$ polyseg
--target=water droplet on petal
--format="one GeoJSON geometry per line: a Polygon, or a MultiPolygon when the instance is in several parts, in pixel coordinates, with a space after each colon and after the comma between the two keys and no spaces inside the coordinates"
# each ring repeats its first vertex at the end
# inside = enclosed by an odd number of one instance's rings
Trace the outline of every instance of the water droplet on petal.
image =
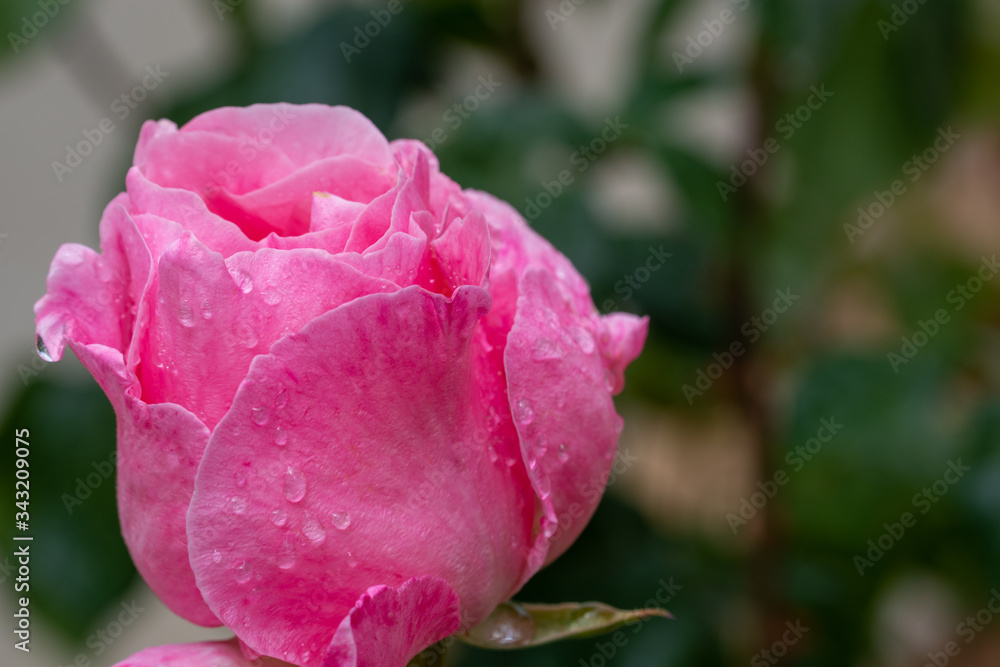
{"type": "Polygon", "coordinates": [[[215,549],[212,554],[212,562],[217,564],[221,562],[222,558],[222,554],[219,549],[215,549]]]}
{"type": "Polygon", "coordinates": [[[591,334],[583,327],[574,325],[569,328],[569,332],[574,341],[584,354],[589,355],[593,353],[595,348],[595,342],[591,334]]]}
{"type": "Polygon", "coordinates": [[[229,499],[230,510],[235,514],[240,515],[244,514],[247,508],[247,501],[244,497],[238,496],[234,496],[229,499]]]}
{"type": "Polygon", "coordinates": [[[257,602],[262,596],[262,590],[259,586],[254,588],[250,591],[249,598],[249,602],[253,603],[257,602]]]}
{"type": "Polygon", "coordinates": [[[312,517],[308,517],[305,521],[302,527],[302,532],[313,544],[318,545],[322,544],[326,537],[326,532],[318,521],[312,517]]]}
{"type": "Polygon", "coordinates": [[[247,482],[246,477],[243,473],[237,472],[235,475],[235,481],[237,488],[244,488],[247,482]]]}
{"type": "Polygon", "coordinates": [[[551,483],[549,475],[548,476],[544,471],[537,476],[536,486],[538,490],[539,496],[543,501],[551,496],[551,483]]]}
{"type": "Polygon", "coordinates": [[[47,362],[53,362],[53,358],[48,351],[43,339],[40,335],[36,335],[35,348],[36,346],[36,352],[41,359],[47,362]]]}
{"type": "Polygon", "coordinates": [[[232,275],[237,285],[244,294],[247,294],[252,291],[254,286],[252,277],[248,272],[242,269],[237,269],[232,272],[232,275]]]}
{"type": "Polygon", "coordinates": [[[559,523],[551,521],[544,517],[540,520],[540,524],[543,533],[546,538],[551,538],[555,534],[558,524],[559,523]]]}
{"type": "Polygon", "coordinates": [[[563,355],[555,342],[547,338],[540,338],[535,341],[533,352],[533,358],[537,361],[541,361],[553,359],[560,359],[563,355]]]}
{"type": "Polygon", "coordinates": [[[488,451],[488,455],[491,463],[496,463],[500,458],[498,453],[494,445],[491,442],[487,447],[488,451]]]}
{"type": "Polygon", "coordinates": [[[267,423],[269,416],[267,409],[263,407],[253,407],[251,413],[252,421],[259,426],[263,426],[267,423]]]}
{"type": "Polygon", "coordinates": [[[347,552],[348,562],[348,566],[352,568],[357,568],[358,562],[350,551],[347,552]]]}
{"type": "Polygon", "coordinates": [[[504,462],[507,467],[513,467],[516,463],[516,459],[512,457],[509,457],[505,458],[504,462]]]}
{"type": "Polygon", "coordinates": [[[279,427],[275,430],[274,439],[274,444],[278,446],[283,446],[287,444],[288,438],[288,433],[284,430],[279,427]]]}
{"type": "Polygon", "coordinates": [[[336,512],[331,515],[334,527],[339,530],[345,530],[351,525],[351,517],[349,513],[345,512],[336,512]]]}
{"type": "Polygon", "coordinates": [[[560,462],[564,463],[568,461],[569,457],[567,445],[563,443],[559,445],[557,458],[560,462]]]}
{"type": "Polygon", "coordinates": [[[275,407],[280,410],[286,406],[288,402],[289,392],[287,388],[282,388],[279,392],[276,398],[275,403],[275,407]]]}
{"type": "Polygon", "coordinates": [[[210,304],[208,300],[203,300],[201,303],[201,314],[203,319],[208,320],[212,318],[213,314],[210,304]]]}
{"type": "Polygon", "coordinates": [[[282,295],[279,289],[272,289],[264,292],[264,300],[267,304],[272,306],[276,305],[282,301],[282,295]]]}
{"type": "Polygon", "coordinates": [[[253,572],[253,566],[245,561],[240,561],[234,568],[235,578],[236,582],[242,584],[248,582],[252,576],[253,572]]]}
{"type": "Polygon", "coordinates": [[[284,510],[276,509],[271,514],[271,520],[274,525],[280,527],[285,525],[287,521],[287,514],[284,510]]]}
{"type": "Polygon", "coordinates": [[[295,545],[291,534],[285,536],[278,550],[276,562],[279,569],[287,570],[293,567],[296,561],[295,545]]]}
{"type": "Polygon", "coordinates": [[[304,497],[306,493],[306,481],[304,475],[300,472],[290,467],[287,470],[284,481],[284,495],[289,502],[296,503],[300,502],[304,497]]]}
{"type": "Polygon", "coordinates": [[[186,300],[182,300],[178,306],[178,317],[182,326],[189,328],[195,325],[194,313],[190,302],[186,300]]]}
{"type": "Polygon", "coordinates": [[[534,417],[533,409],[529,401],[525,399],[518,399],[514,406],[514,418],[519,424],[526,425],[530,424],[534,417]]]}
{"type": "Polygon", "coordinates": [[[604,369],[604,381],[605,387],[608,392],[613,392],[615,388],[616,384],[616,378],[614,373],[609,369],[604,369]]]}

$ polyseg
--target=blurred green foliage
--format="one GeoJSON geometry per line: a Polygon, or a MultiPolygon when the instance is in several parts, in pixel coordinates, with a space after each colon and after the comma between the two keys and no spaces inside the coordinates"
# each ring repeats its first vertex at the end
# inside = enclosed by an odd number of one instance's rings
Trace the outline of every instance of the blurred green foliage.
{"type": "MultiPolygon", "coordinates": [[[[588,277],[596,303],[650,316],[650,339],[621,399],[690,418],[735,405],[751,427],[762,482],[787,465],[787,453],[814,436],[823,418],[834,418],[845,426],[767,507],[766,525],[754,539],[728,542],[695,530],[668,529],[649,512],[609,495],[575,547],[529,583],[518,598],[539,602],[596,599],[621,607],[644,605],[670,580],[684,587],[667,605],[677,620],[645,623],[609,656],[608,639],[568,642],[513,654],[456,649],[456,665],[597,665],[699,667],[744,664],[783,634],[786,622],[803,621],[811,630],[782,662],[813,667],[856,665],[875,658],[880,639],[875,622],[885,593],[910,574],[929,574],[953,589],[964,610],[976,611],[1000,579],[1000,413],[996,286],[959,312],[913,361],[893,372],[885,355],[899,350],[899,333],[850,344],[828,333],[830,294],[852,279],[874,285],[889,317],[907,334],[945,305],[948,292],[975,273],[977,264],[916,232],[932,213],[901,207],[903,235],[888,252],[862,253],[846,239],[842,225],[856,220],[855,208],[900,177],[903,163],[932,144],[940,128],[967,116],[1000,126],[1000,50],[978,37],[969,1],[927,2],[898,30],[884,36],[878,25],[894,12],[893,3],[868,0],[762,0],[749,4],[751,46],[742,60],[678,72],[661,38],[683,14],[698,10],[694,0],[653,1],[636,49],[638,70],[619,110],[631,127],[607,154],[639,153],[655,163],[678,193],[678,207],[663,212],[662,231],[621,231],[590,200],[593,172],[584,173],[532,223],[588,277]],[[808,101],[813,86],[824,86],[834,94],[780,149],[769,165],[725,201],[718,190],[732,172],[686,141],[684,127],[663,130],[671,109],[706,91],[748,90],[756,119],[751,150],[762,146],[781,120],[808,101]],[[740,325],[769,306],[776,290],[788,286],[801,297],[799,303],[691,407],[682,387],[741,335],[740,325]],[[972,471],[861,577],[853,559],[906,511],[914,511],[913,495],[940,479],[949,461],[960,458],[972,471]],[[674,256],[626,299],[616,285],[645,261],[651,245],[674,256]]],[[[531,3],[440,1],[413,3],[348,64],[339,46],[370,18],[366,10],[340,7],[285,41],[266,41],[246,16],[249,0],[227,19],[239,35],[241,66],[214,90],[157,113],[181,123],[210,107],[277,101],[348,104],[391,134],[409,100],[436,92],[455,54],[478,49],[518,77],[518,84],[472,115],[437,150],[444,171],[464,186],[489,190],[522,209],[558,171],[538,176],[532,166],[540,146],[551,147],[564,166],[571,152],[597,135],[603,122],[581,114],[557,93],[538,63],[524,26],[527,12],[547,30],[543,11],[531,3]]],[[[113,485],[106,483],[71,518],[57,498],[114,443],[106,405],[97,388],[53,385],[35,381],[9,410],[5,430],[28,427],[45,448],[32,450],[39,488],[31,517],[51,548],[38,563],[39,580],[66,583],[36,594],[40,611],[76,636],[132,575],[119,540],[112,535],[113,485]]]]}

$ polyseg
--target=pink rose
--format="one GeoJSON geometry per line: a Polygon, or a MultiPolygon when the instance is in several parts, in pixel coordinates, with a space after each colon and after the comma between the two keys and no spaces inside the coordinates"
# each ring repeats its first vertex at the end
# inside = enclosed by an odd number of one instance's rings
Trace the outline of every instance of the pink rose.
{"type": "MultiPolygon", "coordinates": [[[[626,314],[598,315],[586,284],[568,260],[530,229],[514,209],[484,193],[462,189],[440,172],[434,155],[419,141],[388,141],[366,118],[351,109],[279,104],[217,109],[179,128],[169,121],[145,123],[123,192],[106,207],[100,225],[101,254],[74,243],[60,247],[50,269],[46,295],[35,305],[40,354],[58,360],[67,344],[102,385],[118,415],[118,506],[125,540],[139,571],[157,595],[176,613],[200,625],[231,627],[246,655],[262,654],[302,665],[400,665],[433,642],[479,622],[575,540],[592,514],[607,478],[621,427],[611,397],[622,389],[624,368],[641,352],[647,322],[626,314]]],[[[233,643],[147,650],[124,665],[244,664],[233,643]]]]}

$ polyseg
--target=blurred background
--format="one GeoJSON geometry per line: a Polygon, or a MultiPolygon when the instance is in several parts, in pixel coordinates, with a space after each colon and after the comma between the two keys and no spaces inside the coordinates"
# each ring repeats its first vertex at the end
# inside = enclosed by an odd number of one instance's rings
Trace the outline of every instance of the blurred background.
{"type": "MultiPolygon", "coordinates": [[[[511,653],[455,649],[450,665],[698,666],[778,665],[845,667],[996,666],[1000,659],[1000,413],[1000,166],[1000,5],[993,0],[420,0],[387,15],[387,3],[298,0],[5,0],[0,9],[5,44],[0,49],[0,295],[0,403],[3,413],[2,477],[13,485],[13,429],[31,431],[32,653],[16,652],[9,629],[0,647],[4,665],[109,665],[146,646],[228,634],[189,626],[166,611],[137,579],[117,529],[113,473],[114,419],[106,398],[73,358],[50,367],[34,356],[32,303],[42,295],[49,262],[61,242],[98,244],[97,226],[104,203],[121,190],[141,121],[167,117],[180,124],[210,107],[280,101],[353,105],[390,136],[422,138],[439,155],[443,171],[464,186],[488,190],[510,202],[581,269],[600,309],[649,315],[651,336],[617,403],[627,422],[614,475],[594,520],[568,554],[534,578],[517,598],[537,602],[597,599],[621,607],[663,605],[675,615],[611,635],[511,653]],[[81,142],[94,144],[86,155],[71,156],[81,142]]],[[[12,502],[0,502],[0,617],[13,613],[12,502]]]]}

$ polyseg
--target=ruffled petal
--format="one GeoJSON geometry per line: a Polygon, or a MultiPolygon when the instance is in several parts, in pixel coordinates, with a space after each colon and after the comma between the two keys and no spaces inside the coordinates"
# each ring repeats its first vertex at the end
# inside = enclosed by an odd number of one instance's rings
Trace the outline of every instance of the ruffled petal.
{"type": "Polygon", "coordinates": [[[381,586],[369,588],[341,623],[323,658],[322,667],[380,667],[403,666],[424,649],[460,629],[459,598],[446,581],[430,577],[421,577],[408,580],[397,589],[381,586]]]}
{"type": "Polygon", "coordinates": [[[270,658],[263,658],[253,661],[247,660],[241,652],[235,640],[226,641],[168,645],[148,648],[114,665],[113,667],[279,667],[289,664],[270,658]]]}

